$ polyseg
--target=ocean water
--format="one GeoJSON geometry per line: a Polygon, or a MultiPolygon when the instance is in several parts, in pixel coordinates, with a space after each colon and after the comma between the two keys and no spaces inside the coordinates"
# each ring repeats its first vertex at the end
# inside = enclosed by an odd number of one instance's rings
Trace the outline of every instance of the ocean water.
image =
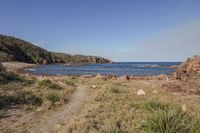
{"type": "Polygon", "coordinates": [[[153,76],[151,75],[169,74],[175,72],[175,69],[173,68],[164,68],[161,66],[167,66],[178,65],[181,63],[179,62],[115,62],[117,63],[107,64],[92,64],[76,66],[67,66],[55,64],[53,65],[39,65],[39,66],[28,69],[26,71],[32,74],[41,75],[94,75],[98,74],[107,75],[112,74],[117,76],[128,75],[140,76],[144,75],[153,76]]]}

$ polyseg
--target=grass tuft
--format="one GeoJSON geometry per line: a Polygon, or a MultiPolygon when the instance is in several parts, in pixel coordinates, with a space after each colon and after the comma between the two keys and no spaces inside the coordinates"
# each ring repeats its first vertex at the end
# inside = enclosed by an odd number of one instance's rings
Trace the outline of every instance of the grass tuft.
{"type": "Polygon", "coordinates": [[[188,114],[187,112],[183,112],[181,108],[180,107],[170,106],[166,104],[161,103],[158,101],[152,100],[148,102],[145,107],[151,112],[150,116],[147,118],[146,123],[141,127],[148,133],[199,133],[200,129],[200,125],[199,127],[200,121],[196,119],[195,119],[188,114]]]}
{"type": "Polygon", "coordinates": [[[51,80],[46,79],[41,81],[40,80],[39,85],[42,86],[49,88],[47,89],[58,90],[62,90],[63,88],[59,85],[51,81],[51,80]]]}
{"type": "Polygon", "coordinates": [[[159,110],[165,110],[169,108],[169,105],[167,104],[161,103],[160,101],[156,100],[152,100],[148,101],[145,105],[146,109],[149,111],[153,112],[159,110]]]}
{"type": "Polygon", "coordinates": [[[121,93],[121,91],[119,87],[117,86],[112,86],[110,90],[111,90],[112,93],[121,93]]]}
{"type": "Polygon", "coordinates": [[[61,96],[57,93],[53,92],[51,92],[46,95],[46,99],[52,102],[55,102],[60,101],[61,96]]]}

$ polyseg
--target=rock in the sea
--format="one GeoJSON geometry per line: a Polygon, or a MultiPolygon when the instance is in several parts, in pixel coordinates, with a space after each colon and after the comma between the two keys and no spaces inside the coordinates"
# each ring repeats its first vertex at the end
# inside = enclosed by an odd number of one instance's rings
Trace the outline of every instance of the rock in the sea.
{"type": "Polygon", "coordinates": [[[200,77],[200,55],[197,55],[191,58],[187,59],[187,61],[181,64],[177,69],[176,74],[176,78],[182,80],[189,78],[191,79],[194,78],[200,77]]]}
{"type": "Polygon", "coordinates": [[[43,103],[43,107],[46,109],[50,109],[53,105],[54,104],[50,101],[46,101],[43,103]]]}
{"type": "Polygon", "coordinates": [[[144,95],[146,95],[145,91],[143,89],[139,89],[137,92],[138,97],[139,96],[144,95]]]}

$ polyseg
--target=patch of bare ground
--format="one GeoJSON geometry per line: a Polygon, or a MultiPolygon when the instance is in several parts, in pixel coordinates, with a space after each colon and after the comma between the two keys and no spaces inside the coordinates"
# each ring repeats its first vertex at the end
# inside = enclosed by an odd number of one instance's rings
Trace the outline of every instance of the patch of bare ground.
{"type": "Polygon", "coordinates": [[[46,77],[40,78],[33,76],[35,77],[29,77],[29,79],[31,79],[28,83],[20,82],[15,82],[7,84],[0,85],[0,113],[1,111],[0,118],[0,131],[5,132],[21,132],[27,125],[30,122],[40,118],[42,116],[49,113],[53,110],[61,108],[63,106],[68,103],[71,98],[71,97],[76,90],[76,86],[74,80],[72,82],[71,78],[65,77],[67,78],[61,77],[63,78],[57,77],[58,78],[46,77]],[[68,81],[67,83],[65,82],[68,81]]]}
{"type": "Polygon", "coordinates": [[[9,71],[16,72],[21,71],[21,70],[29,67],[33,67],[37,65],[35,64],[33,64],[21,62],[2,62],[2,65],[9,71]]]}

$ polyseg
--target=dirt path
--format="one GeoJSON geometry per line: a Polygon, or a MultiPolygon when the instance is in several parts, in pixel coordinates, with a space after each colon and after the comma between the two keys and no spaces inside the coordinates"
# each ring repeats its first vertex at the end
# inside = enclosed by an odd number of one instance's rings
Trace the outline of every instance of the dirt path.
{"type": "Polygon", "coordinates": [[[73,114],[75,114],[81,106],[82,104],[86,99],[89,94],[89,90],[82,86],[78,86],[80,87],[77,87],[77,91],[74,93],[70,102],[62,107],[59,111],[57,111],[50,116],[43,118],[38,122],[34,124],[32,124],[30,128],[29,127],[28,132],[33,133],[55,133],[58,129],[62,127],[63,124],[67,124],[63,122],[65,122],[73,116],[73,114]]]}

